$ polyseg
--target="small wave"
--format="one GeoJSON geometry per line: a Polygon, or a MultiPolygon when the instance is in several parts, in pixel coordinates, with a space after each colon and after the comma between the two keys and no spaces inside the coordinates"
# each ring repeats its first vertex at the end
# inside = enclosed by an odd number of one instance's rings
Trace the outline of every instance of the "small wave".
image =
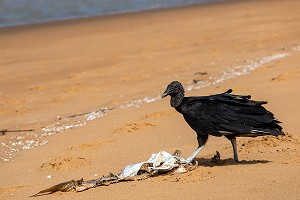
{"type": "Polygon", "coordinates": [[[186,90],[190,91],[200,89],[204,87],[208,87],[208,86],[222,83],[227,80],[235,78],[235,77],[243,75],[248,74],[252,71],[268,63],[278,59],[284,58],[290,55],[292,53],[285,52],[287,53],[282,53],[264,57],[255,61],[248,61],[248,64],[244,65],[241,65],[233,67],[232,68],[225,71],[221,74],[221,76],[213,78],[211,76],[211,81],[200,81],[195,85],[190,85],[186,86],[186,90]]]}

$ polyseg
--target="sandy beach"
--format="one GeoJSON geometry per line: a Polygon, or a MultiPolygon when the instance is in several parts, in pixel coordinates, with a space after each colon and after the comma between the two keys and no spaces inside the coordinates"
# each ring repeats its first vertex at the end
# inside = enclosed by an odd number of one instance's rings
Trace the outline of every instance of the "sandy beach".
{"type": "Polygon", "coordinates": [[[25,199],[39,191],[61,182],[82,178],[87,179],[98,178],[111,172],[116,173],[126,165],[147,160],[151,154],[164,150],[172,153],[178,148],[186,158],[197,146],[196,135],[180,114],[170,107],[169,99],[161,100],[160,95],[171,81],[178,80],[185,84],[187,96],[206,95],[224,92],[230,88],[237,94],[250,94],[254,100],[268,100],[266,108],[270,109],[281,122],[286,136],[280,137],[237,138],[241,163],[233,162],[230,142],[224,138],[211,137],[203,150],[196,156],[199,166],[193,171],[171,176],[160,176],[141,181],[125,182],[92,189],[79,193],[74,192],[60,193],[37,197],[41,199],[235,199],[300,199],[300,126],[299,122],[300,80],[300,1],[263,0],[259,1],[237,1],[127,14],[4,28],[0,28],[0,67],[1,71],[0,88],[0,130],[36,130],[28,132],[8,132],[0,136],[1,148],[0,199],[25,199]],[[221,164],[212,163],[211,158],[217,150],[221,155],[221,164]]]}

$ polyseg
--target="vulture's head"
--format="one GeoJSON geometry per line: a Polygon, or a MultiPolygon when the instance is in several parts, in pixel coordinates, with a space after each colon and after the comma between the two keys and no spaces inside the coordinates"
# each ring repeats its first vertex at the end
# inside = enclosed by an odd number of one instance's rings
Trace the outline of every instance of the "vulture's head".
{"type": "Polygon", "coordinates": [[[176,107],[180,104],[183,99],[184,95],[184,89],[181,83],[177,81],[172,81],[167,87],[166,91],[162,94],[162,98],[163,98],[169,95],[171,96],[171,105],[172,107],[176,107]]]}

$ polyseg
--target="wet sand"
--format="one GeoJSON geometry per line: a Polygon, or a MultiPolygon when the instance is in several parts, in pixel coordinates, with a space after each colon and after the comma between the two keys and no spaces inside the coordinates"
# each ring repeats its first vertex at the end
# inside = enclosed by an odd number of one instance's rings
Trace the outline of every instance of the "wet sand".
{"type": "MultiPolygon", "coordinates": [[[[1,70],[0,89],[0,129],[33,129],[40,130],[62,120],[67,123],[66,116],[89,112],[103,108],[114,108],[98,119],[87,121],[85,125],[45,137],[47,144],[12,154],[14,160],[7,162],[1,161],[0,199],[23,199],[39,191],[55,184],[73,179],[87,179],[96,178],[111,172],[116,173],[128,164],[147,160],[150,155],[161,150],[172,152],[178,149],[182,151],[185,158],[197,147],[196,135],[188,126],[180,115],[170,107],[168,99],[156,99],[171,80],[178,80],[194,89],[186,92],[186,95],[205,95],[223,92],[231,88],[238,94],[251,94],[254,100],[269,100],[266,107],[275,113],[276,117],[281,121],[287,136],[280,138],[238,138],[239,155],[242,162],[237,165],[232,159],[231,143],[223,138],[210,137],[206,147],[198,154],[199,167],[195,170],[181,175],[157,177],[141,181],[115,184],[108,187],[100,187],[80,193],[71,192],[39,197],[45,199],[138,199],[142,198],[173,199],[298,199],[300,195],[298,187],[300,179],[300,131],[298,105],[300,98],[300,36],[300,1],[277,1],[267,0],[213,4],[166,10],[34,25],[12,28],[0,29],[0,66],[1,70]],[[154,102],[123,108],[135,101],[147,97],[155,98],[154,102]],[[217,149],[221,153],[221,165],[211,163],[210,159],[217,149]],[[195,89],[205,83],[211,83],[206,87],[195,89]],[[247,69],[244,75],[239,69],[247,69]]],[[[13,137],[21,136],[35,141],[35,135],[27,135],[20,133],[8,133],[1,137],[2,152],[13,137]]]]}

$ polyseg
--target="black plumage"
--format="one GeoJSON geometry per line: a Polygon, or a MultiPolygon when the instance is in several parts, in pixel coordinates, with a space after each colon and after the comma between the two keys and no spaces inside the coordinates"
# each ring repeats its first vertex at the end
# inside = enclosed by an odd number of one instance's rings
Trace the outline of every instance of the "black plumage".
{"type": "Polygon", "coordinates": [[[184,97],[184,89],[181,83],[177,81],[173,81],[168,86],[162,97],[171,96],[170,104],[180,113],[181,113],[186,121],[192,129],[196,132],[199,146],[187,160],[189,162],[193,159],[200,150],[204,147],[209,135],[218,136],[216,137],[224,136],[231,141],[233,147],[234,159],[238,162],[238,157],[236,145],[236,137],[252,137],[268,135],[278,136],[283,135],[282,128],[279,124],[280,122],[274,118],[274,115],[262,106],[268,102],[264,101],[257,101],[251,100],[251,95],[244,96],[231,94],[232,90],[231,89],[223,93],[209,96],[200,96],[184,97]]]}

